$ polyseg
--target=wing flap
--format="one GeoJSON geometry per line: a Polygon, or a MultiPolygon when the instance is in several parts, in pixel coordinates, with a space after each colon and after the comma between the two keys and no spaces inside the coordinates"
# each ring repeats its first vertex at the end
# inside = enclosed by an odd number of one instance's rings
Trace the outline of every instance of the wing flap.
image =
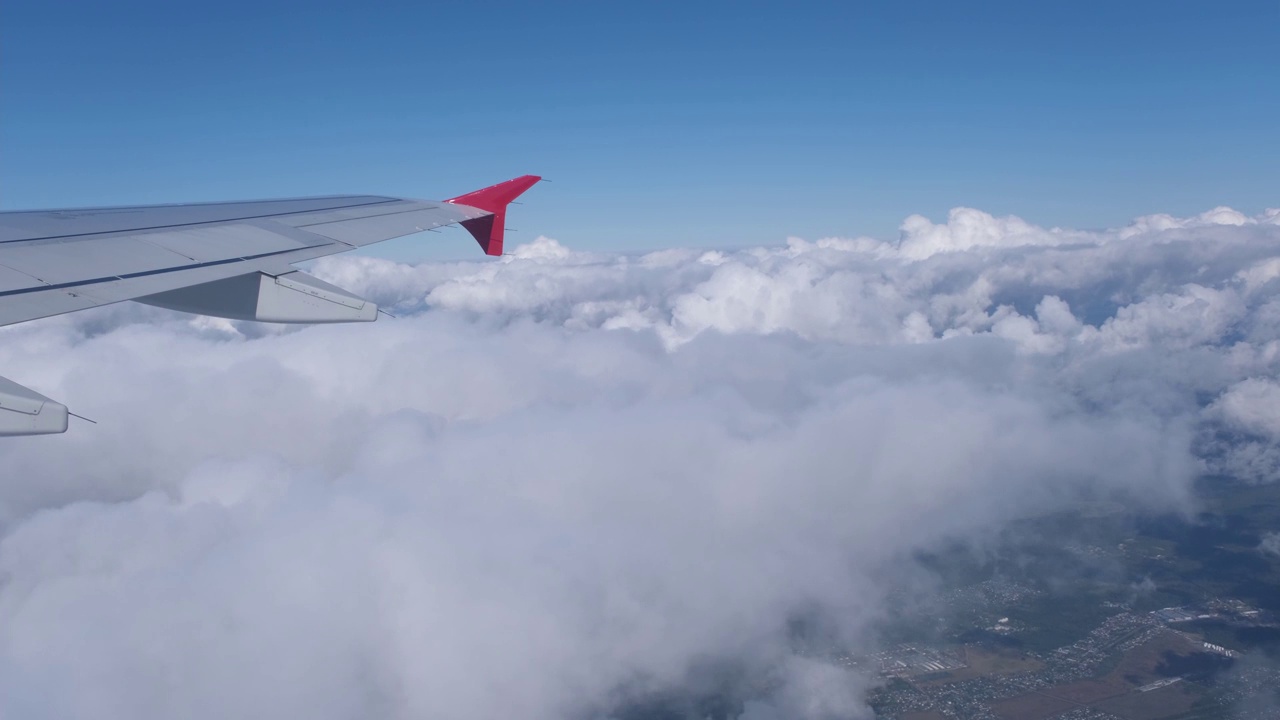
{"type": "Polygon", "coordinates": [[[273,263],[269,261],[289,257],[288,253],[247,261],[237,259],[183,267],[119,278],[113,278],[66,288],[67,291],[97,299],[96,304],[105,304],[138,298],[144,296],[237,276],[258,272],[264,267],[284,265],[283,259],[273,263]]]}
{"type": "Polygon", "coordinates": [[[102,300],[61,289],[49,289],[13,294],[0,295],[0,326],[81,310],[104,304],[102,300]]]}
{"type": "Polygon", "coordinates": [[[0,245],[0,264],[49,284],[61,284],[138,272],[145,272],[189,264],[192,260],[171,250],[148,243],[136,238],[124,236],[45,240],[0,245]]]}
{"type": "Polygon", "coordinates": [[[46,285],[35,278],[11,268],[0,265],[0,294],[9,291],[20,290],[29,288],[40,287],[46,285]]]}
{"type": "Polygon", "coordinates": [[[251,261],[233,261],[166,272],[161,272],[126,278],[100,280],[67,287],[0,292],[0,326],[9,325],[142,297],[257,272],[258,263],[251,261]]]}

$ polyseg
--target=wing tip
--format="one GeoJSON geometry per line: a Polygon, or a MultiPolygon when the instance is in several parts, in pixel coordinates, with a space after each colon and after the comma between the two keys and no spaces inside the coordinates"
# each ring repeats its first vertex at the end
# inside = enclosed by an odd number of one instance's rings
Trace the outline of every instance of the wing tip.
{"type": "Polygon", "coordinates": [[[445,202],[466,205],[490,212],[498,212],[542,179],[539,175],[524,175],[446,200],[445,202]]]}
{"type": "Polygon", "coordinates": [[[506,209],[510,203],[543,178],[536,175],[525,175],[512,179],[446,200],[445,202],[473,207],[485,211],[488,215],[463,221],[459,223],[470,232],[487,255],[500,256],[503,252],[506,209]]]}

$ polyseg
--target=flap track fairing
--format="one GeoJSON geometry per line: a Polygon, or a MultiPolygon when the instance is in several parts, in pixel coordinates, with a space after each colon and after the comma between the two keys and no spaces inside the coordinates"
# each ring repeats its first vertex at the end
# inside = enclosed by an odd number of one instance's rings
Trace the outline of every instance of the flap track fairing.
{"type": "Polygon", "coordinates": [[[300,271],[291,271],[277,276],[260,272],[214,281],[138,298],[138,302],[180,311],[231,319],[283,323],[334,323],[375,321],[378,310],[376,304],[300,271]]]}

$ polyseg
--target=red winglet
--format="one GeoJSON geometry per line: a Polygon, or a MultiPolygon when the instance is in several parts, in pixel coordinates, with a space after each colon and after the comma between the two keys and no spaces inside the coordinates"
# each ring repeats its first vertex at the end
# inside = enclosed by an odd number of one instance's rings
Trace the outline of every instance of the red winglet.
{"type": "Polygon", "coordinates": [[[463,221],[459,223],[474,236],[487,255],[502,255],[505,224],[505,215],[508,204],[542,179],[540,176],[526,175],[447,200],[445,202],[470,206],[492,214],[463,221]]]}

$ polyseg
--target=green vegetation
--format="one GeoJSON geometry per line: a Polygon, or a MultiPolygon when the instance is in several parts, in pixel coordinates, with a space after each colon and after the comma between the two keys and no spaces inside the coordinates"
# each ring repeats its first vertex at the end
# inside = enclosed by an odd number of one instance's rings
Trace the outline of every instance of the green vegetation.
{"type": "Polygon", "coordinates": [[[1041,653],[1046,653],[1079,640],[1117,611],[1103,606],[1101,595],[1086,592],[1045,595],[1034,599],[1023,606],[1009,609],[1009,617],[1026,625],[1028,629],[1018,635],[1025,649],[1041,653]]]}

